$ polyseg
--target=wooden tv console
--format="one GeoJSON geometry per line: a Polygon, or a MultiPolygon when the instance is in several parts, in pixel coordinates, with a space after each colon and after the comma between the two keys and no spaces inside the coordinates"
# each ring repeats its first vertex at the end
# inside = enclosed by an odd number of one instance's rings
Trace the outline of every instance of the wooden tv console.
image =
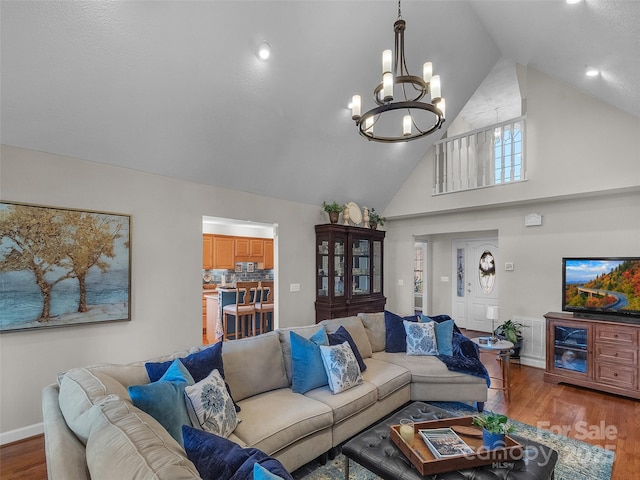
{"type": "Polygon", "coordinates": [[[640,388],[639,379],[640,365],[639,361],[640,325],[617,320],[590,319],[575,317],[569,313],[558,313],[550,312],[545,315],[547,325],[546,348],[546,367],[544,378],[546,382],[571,384],[629,397],[640,399],[640,388]]]}

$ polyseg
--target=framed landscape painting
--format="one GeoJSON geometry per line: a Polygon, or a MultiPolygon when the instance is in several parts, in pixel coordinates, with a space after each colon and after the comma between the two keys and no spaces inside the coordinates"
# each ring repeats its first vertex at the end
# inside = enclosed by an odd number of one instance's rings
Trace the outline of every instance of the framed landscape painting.
{"type": "Polygon", "coordinates": [[[0,333],[115,321],[131,320],[131,219],[129,215],[87,211],[23,204],[1,201],[0,206],[0,333]]]}

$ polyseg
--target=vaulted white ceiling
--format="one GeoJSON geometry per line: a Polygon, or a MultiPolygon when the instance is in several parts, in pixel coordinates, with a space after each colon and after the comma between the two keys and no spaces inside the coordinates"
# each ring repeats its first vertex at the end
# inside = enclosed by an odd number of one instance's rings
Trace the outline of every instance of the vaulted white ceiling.
{"type": "MultiPolygon", "coordinates": [[[[381,51],[393,47],[393,23],[398,15],[396,1],[1,1],[1,142],[6,144],[60,154],[311,204],[321,204],[323,200],[354,201],[382,211],[444,129],[425,139],[390,145],[367,141],[357,134],[346,103],[354,93],[361,93],[365,107],[373,106],[372,91],[379,80],[381,51]],[[272,45],[272,58],[264,63],[256,59],[255,48],[264,39],[272,45]]],[[[640,118],[640,1],[586,0],[574,6],[561,1],[403,1],[401,14],[407,23],[406,53],[409,70],[418,75],[424,61],[432,61],[435,72],[441,75],[449,125],[473,96],[464,113],[472,125],[495,120],[497,107],[502,121],[517,92],[513,62],[533,67],[640,118]],[[602,68],[601,76],[586,79],[584,69],[587,64],[602,68]]]]}

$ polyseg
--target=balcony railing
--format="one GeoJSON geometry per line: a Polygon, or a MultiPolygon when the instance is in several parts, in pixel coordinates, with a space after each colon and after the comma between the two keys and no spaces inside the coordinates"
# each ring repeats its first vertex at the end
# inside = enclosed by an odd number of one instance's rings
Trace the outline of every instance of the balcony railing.
{"type": "Polygon", "coordinates": [[[442,140],[434,144],[434,180],[433,195],[448,193],[522,181],[526,180],[525,145],[526,120],[523,116],[518,118],[496,124],[442,140]]]}

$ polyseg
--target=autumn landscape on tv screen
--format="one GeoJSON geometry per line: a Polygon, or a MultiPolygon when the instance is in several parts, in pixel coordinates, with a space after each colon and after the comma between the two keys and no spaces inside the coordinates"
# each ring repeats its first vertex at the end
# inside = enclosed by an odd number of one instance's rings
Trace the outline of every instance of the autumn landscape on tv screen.
{"type": "Polygon", "coordinates": [[[629,311],[640,312],[640,260],[607,260],[565,259],[565,306],[573,309],[623,311],[629,311]]]}

